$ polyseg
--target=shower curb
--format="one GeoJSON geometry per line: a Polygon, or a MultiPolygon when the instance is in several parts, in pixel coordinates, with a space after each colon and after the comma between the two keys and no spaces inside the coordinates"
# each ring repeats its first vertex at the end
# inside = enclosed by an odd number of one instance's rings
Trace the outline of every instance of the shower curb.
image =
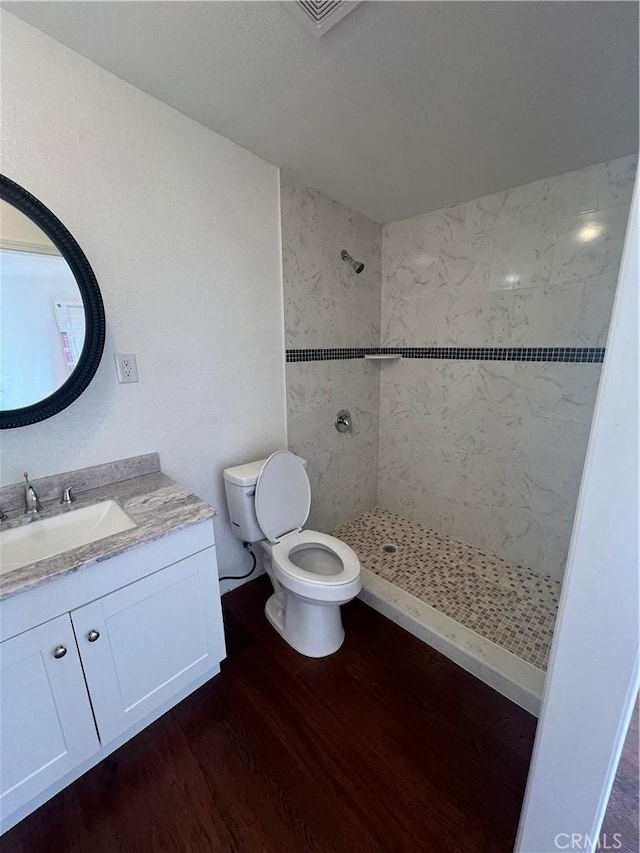
{"type": "Polygon", "coordinates": [[[361,571],[363,586],[359,596],[363,602],[451,660],[510,700],[535,716],[539,715],[541,697],[545,678],[545,672],[464,626],[407,592],[392,584],[362,566],[361,571]]]}

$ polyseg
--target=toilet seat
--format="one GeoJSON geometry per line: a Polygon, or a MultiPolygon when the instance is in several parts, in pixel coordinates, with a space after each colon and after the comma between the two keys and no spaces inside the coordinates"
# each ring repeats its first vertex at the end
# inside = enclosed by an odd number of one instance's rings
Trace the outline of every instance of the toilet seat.
{"type": "Polygon", "coordinates": [[[271,548],[272,565],[275,575],[285,589],[311,600],[333,602],[352,599],[361,589],[360,563],[356,554],[347,544],[336,538],[318,531],[304,530],[294,532],[284,537],[271,548]],[[312,551],[315,549],[329,553],[343,565],[335,574],[322,574],[303,568],[295,562],[296,552],[312,551]]]}
{"type": "Polygon", "coordinates": [[[272,557],[282,571],[291,576],[312,583],[326,585],[338,585],[350,582],[359,576],[360,570],[359,559],[350,546],[335,537],[318,531],[308,530],[293,532],[286,536],[279,542],[273,545],[272,552],[272,557]],[[325,551],[337,558],[343,566],[335,573],[327,574],[306,569],[299,565],[294,559],[296,550],[312,550],[315,545],[320,550],[325,551]]]}

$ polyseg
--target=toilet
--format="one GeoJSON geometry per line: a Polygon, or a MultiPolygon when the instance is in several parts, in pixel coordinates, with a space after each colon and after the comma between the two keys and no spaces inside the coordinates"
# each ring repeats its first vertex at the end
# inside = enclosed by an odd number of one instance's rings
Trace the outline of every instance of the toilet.
{"type": "Polygon", "coordinates": [[[265,612],[268,620],[288,644],[305,656],[316,658],[327,656],[338,650],[344,641],[340,607],[357,596],[361,588],[360,565],[357,555],[347,544],[332,536],[316,531],[302,529],[310,513],[311,491],[304,460],[289,451],[277,451],[267,459],[228,468],[223,472],[228,507],[234,535],[244,542],[258,543],[264,552],[264,566],[273,584],[274,594],[266,601],[265,612]]]}

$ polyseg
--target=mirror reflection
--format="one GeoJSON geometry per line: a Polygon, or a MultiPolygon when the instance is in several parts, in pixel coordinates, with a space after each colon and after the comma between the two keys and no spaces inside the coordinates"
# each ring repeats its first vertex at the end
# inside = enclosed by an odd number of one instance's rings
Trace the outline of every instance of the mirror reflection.
{"type": "Polygon", "coordinates": [[[83,348],[85,336],[85,318],[82,298],[74,276],[66,261],[45,233],[23,213],[4,200],[0,200],[0,411],[15,410],[37,403],[53,394],[73,373],[83,348]]]}

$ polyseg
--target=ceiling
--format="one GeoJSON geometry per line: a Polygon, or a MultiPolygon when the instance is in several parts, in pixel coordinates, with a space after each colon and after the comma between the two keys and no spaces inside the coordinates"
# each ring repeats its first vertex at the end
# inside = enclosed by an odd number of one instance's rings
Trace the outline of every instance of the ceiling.
{"type": "Polygon", "coordinates": [[[345,204],[380,222],[392,221],[635,151],[638,133],[638,4],[627,2],[364,2],[320,39],[313,38],[279,2],[38,2],[4,2],[5,8],[106,69],[345,204]]]}

